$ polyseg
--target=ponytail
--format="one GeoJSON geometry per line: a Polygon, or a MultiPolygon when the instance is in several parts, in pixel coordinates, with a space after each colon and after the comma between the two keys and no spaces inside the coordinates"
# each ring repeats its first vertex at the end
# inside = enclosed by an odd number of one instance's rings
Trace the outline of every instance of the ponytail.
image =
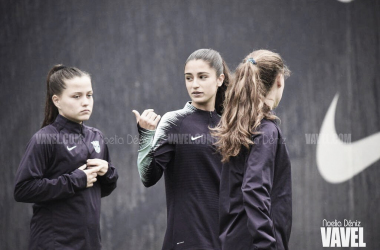
{"type": "Polygon", "coordinates": [[[58,64],[53,67],[48,73],[46,82],[47,84],[46,94],[45,109],[45,116],[41,128],[46,126],[52,123],[58,115],[58,113],[59,113],[57,108],[54,104],[52,100],[52,96],[54,95],[51,90],[50,83],[50,79],[53,74],[58,71],[64,68],[63,64],[58,64]]]}
{"type": "Polygon", "coordinates": [[[224,77],[225,75],[222,85],[218,88],[215,101],[215,108],[216,112],[220,115],[222,115],[224,110],[223,105],[225,98],[225,93],[229,84],[230,80],[230,71],[225,61],[222,58],[223,71],[224,77]]]}
{"type": "Polygon", "coordinates": [[[271,111],[270,107],[264,103],[265,97],[270,90],[274,83],[276,78],[279,73],[288,76],[290,72],[279,55],[270,51],[264,50],[259,50],[251,53],[238,65],[233,78],[227,89],[223,107],[224,107],[224,112],[220,122],[217,127],[212,129],[212,135],[218,139],[215,144],[222,157],[222,162],[228,162],[230,158],[238,155],[242,147],[249,148],[253,143],[251,136],[258,133],[262,118],[273,120],[278,119],[271,111]]]}
{"type": "Polygon", "coordinates": [[[42,128],[54,122],[59,113],[58,109],[55,105],[52,100],[53,95],[60,95],[66,87],[64,80],[73,79],[71,78],[85,76],[83,75],[89,76],[89,74],[74,67],[67,67],[61,64],[56,64],[48,73],[46,83],[47,88],[46,91],[45,112],[44,119],[41,128],[42,128]]]}

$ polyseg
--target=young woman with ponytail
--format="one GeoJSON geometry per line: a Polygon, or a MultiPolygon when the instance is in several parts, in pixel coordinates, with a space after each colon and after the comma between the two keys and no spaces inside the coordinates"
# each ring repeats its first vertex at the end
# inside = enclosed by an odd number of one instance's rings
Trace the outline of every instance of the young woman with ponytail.
{"type": "Polygon", "coordinates": [[[152,109],[144,111],[141,115],[134,110],[136,116],[140,138],[140,146],[138,156],[138,169],[143,184],[147,187],[153,186],[164,174],[165,178],[167,209],[167,228],[162,250],[177,249],[189,249],[220,250],[218,235],[218,203],[221,162],[220,155],[216,154],[209,128],[217,125],[223,112],[223,105],[224,93],[227,87],[229,79],[229,70],[223,59],[217,51],[210,49],[201,49],[192,53],[185,62],[184,73],[186,85],[191,101],[186,103],[183,109],[166,113],[157,127],[160,116],[154,113],[152,109]]]}
{"type": "Polygon", "coordinates": [[[104,142],[102,133],[97,129],[84,125],[83,121],[89,120],[93,106],[93,91],[89,74],[76,68],[56,65],[49,72],[47,78],[47,90],[45,112],[45,117],[40,130],[32,137],[27,146],[16,175],[14,194],[15,200],[19,202],[33,203],[33,215],[30,226],[30,236],[29,249],[101,249],[100,234],[100,217],[101,197],[107,196],[115,189],[118,175],[110,160],[107,146],[104,142]]]}
{"type": "Polygon", "coordinates": [[[218,150],[222,156],[223,166],[221,178],[219,207],[220,217],[220,237],[223,250],[246,250],[250,249],[271,250],[278,250],[287,249],[291,230],[292,219],[291,180],[291,166],[285,141],[277,122],[277,117],[273,114],[272,110],[277,107],[282,97],[284,86],[284,79],[290,73],[279,54],[266,50],[258,50],[249,54],[237,67],[234,78],[228,87],[224,104],[224,113],[219,124],[212,133],[217,139],[216,143],[218,150]]]}

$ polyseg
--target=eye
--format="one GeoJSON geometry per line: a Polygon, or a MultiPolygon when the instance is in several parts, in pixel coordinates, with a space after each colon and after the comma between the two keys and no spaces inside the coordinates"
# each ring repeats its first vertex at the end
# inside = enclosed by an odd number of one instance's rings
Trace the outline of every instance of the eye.
{"type": "Polygon", "coordinates": [[[78,95],[74,95],[73,98],[77,99],[81,96],[78,95]]]}
{"type": "Polygon", "coordinates": [[[200,75],[200,79],[205,80],[203,79],[207,79],[207,76],[206,75],[202,75],[201,77],[200,75]]]}
{"type": "Polygon", "coordinates": [[[185,77],[186,81],[191,81],[193,79],[190,77],[185,77]]]}
{"type": "Polygon", "coordinates": [[[87,97],[90,98],[94,95],[92,94],[88,94],[87,97]]]}

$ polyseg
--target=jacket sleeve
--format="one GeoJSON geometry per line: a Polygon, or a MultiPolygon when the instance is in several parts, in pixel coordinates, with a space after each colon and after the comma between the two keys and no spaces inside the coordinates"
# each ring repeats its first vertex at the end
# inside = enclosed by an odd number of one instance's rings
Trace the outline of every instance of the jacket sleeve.
{"type": "Polygon", "coordinates": [[[99,183],[101,184],[101,197],[103,197],[107,196],[112,193],[112,192],[116,187],[117,186],[118,174],[116,169],[111,162],[108,149],[107,144],[104,144],[105,155],[104,156],[104,160],[108,162],[108,170],[105,175],[101,176],[98,176],[99,183]]]}
{"type": "Polygon", "coordinates": [[[277,142],[278,132],[274,124],[262,124],[260,131],[262,133],[257,135],[253,138],[254,144],[252,147],[246,163],[244,176],[242,185],[242,189],[244,202],[244,206],[248,219],[248,229],[253,238],[251,249],[269,250],[276,249],[275,243],[276,245],[274,227],[271,215],[271,189],[272,191],[277,142]]]}
{"type": "Polygon", "coordinates": [[[172,135],[176,129],[176,119],[174,113],[170,112],[163,116],[156,130],[148,130],[141,128],[138,124],[139,138],[139,147],[137,164],[139,173],[141,180],[145,187],[150,187],[157,183],[163,175],[163,171],[166,169],[174,155],[175,146],[170,139],[170,135],[172,135]]]}
{"type": "Polygon", "coordinates": [[[87,175],[81,170],[77,169],[70,173],[62,175],[55,179],[50,179],[45,177],[44,174],[49,167],[50,156],[54,154],[53,143],[39,143],[38,138],[39,134],[37,132],[32,138],[28,144],[16,174],[15,182],[14,195],[15,200],[19,202],[34,203],[42,202],[67,198],[72,196],[79,191],[86,188],[87,184],[87,175]]]}

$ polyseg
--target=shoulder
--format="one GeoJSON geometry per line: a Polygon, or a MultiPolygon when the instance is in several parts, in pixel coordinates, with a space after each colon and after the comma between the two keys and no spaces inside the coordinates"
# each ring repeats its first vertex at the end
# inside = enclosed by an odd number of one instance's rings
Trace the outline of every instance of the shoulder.
{"type": "Polygon", "coordinates": [[[86,129],[91,133],[100,135],[102,138],[104,137],[103,134],[99,129],[85,125],[84,124],[85,129],[86,129]]]}
{"type": "Polygon", "coordinates": [[[181,109],[173,111],[168,112],[163,115],[157,128],[166,129],[172,128],[180,126],[181,123],[183,119],[192,113],[191,111],[184,108],[185,109],[181,109]]]}
{"type": "Polygon", "coordinates": [[[27,145],[28,148],[39,149],[43,150],[51,148],[55,144],[59,143],[59,131],[51,124],[44,127],[39,130],[32,136],[27,145]]]}
{"type": "Polygon", "coordinates": [[[261,121],[260,127],[260,131],[265,132],[274,132],[278,133],[278,126],[276,122],[277,121],[272,120],[264,119],[261,121]]]}
{"type": "Polygon", "coordinates": [[[194,112],[185,106],[185,108],[178,110],[168,112],[163,115],[157,127],[154,138],[153,143],[153,145],[157,145],[161,142],[167,140],[169,134],[175,134],[179,132],[181,124],[185,117],[186,117],[192,113],[194,112]]]}
{"type": "Polygon", "coordinates": [[[38,141],[44,139],[44,140],[49,139],[58,139],[59,132],[56,127],[55,127],[51,124],[44,127],[39,130],[32,136],[31,140],[36,140],[38,141]]]}
{"type": "Polygon", "coordinates": [[[262,119],[260,125],[258,129],[259,134],[255,136],[255,137],[259,135],[272,138],[277,138],[279,135],[279,130],[277,125],[275,121],[270,120],[266,119],[262,119]]]}
{"type": "Polygon", "coordinates": [[[57,128],[52,124],[48,125],[44,127],[37,131],[34,135],[51,134],[59,134],[59,132],[57,128]]]}

